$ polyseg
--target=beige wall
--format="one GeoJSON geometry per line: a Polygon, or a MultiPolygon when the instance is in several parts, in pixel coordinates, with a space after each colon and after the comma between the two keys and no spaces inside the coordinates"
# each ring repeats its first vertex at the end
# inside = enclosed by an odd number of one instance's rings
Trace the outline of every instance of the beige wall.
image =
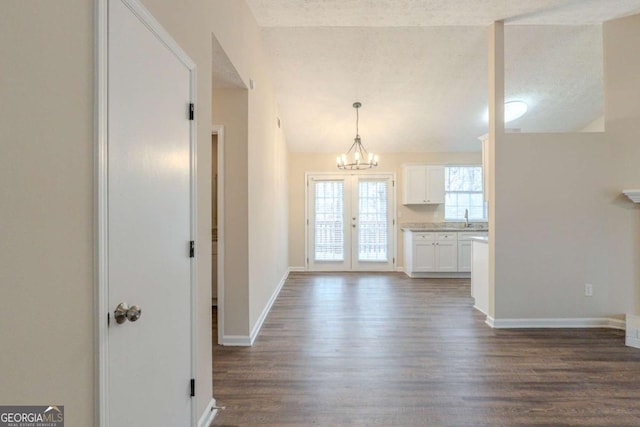
{"type": "Polygon", "coordinates": [[[614,209],[612,203],[620,192],[609,184],[613,166],[605,160],[610,149],[603,134],[568,133],[564,134],[506,134],[499,152],[503,161],[496,165],[496,205],[497,217],[495,227],[495,318],[560,318],[607,317],[624,312],[624,303],[630,296],[618,283],[618,273],[610,270],[619,254],[617,250],[611,251],[615,241],[609,226],[614,209]],[[594,284],[594,296],[590,298],[584,296],[585,283],[594,284]]]}
{"type": "Polygon", "coordinates": [[[249,287],[248,270],[249,266],[248,251],[248,176],[246,172],[247,153],[248,93],[247,89],[215,89],[213,93],[213,123],[224,126],[224,241],[225,248],[224,255],[224,323],[224,335],[247,335],[249,328],[249,287]]]}
{"type": "MultiPolygon", "coordinates": [[[[231,300],[225,307],[225,334],[248,336],[255,326],[259,316],[287,269],[286,221],[287,215],[286,195],[288,187],[282,177],[286,172],[286,148],[284,140],[276,125],[277,109],[275,97],[261,40],[260,31],[250,10],[244,1],[212,0],[200,0],[186,7],[177,3],[160,0],[145,0],[151,10],[198,65],[199,144],[198,181],[200,207],[198,211],[200,238],[210,242],[210,199],[211,149],[210,140],[211,124],[226,125],[227,118],[217,118],[216,111],[224,113],[225,107],[212,111],[212,34],[217,40],[245,85],[249,88],[249,79],[254,80],[256,89],[245,91],[246,101],[235,98],[234,110],[246,115],[246,123],[237,138],[238,146],[225,142],[225,304],[229,290],[231,300]]],[[[199,270],[203,277],[210,278],[210,246],[198,257],[208,259],[199,270]]],[[[203,314],[210,311],[203,301],[210,301],[210,282],[207,293],[203,291],[201,295],[202,310],[201,329],[205,329],[203,314]]],[[[202,342],[210,342],[206,335],[201,335],[202,342]]],[[[229,134],[225,126],[225,138],[229,134]]],[[[205,332],[211,333],[209,326],[205,332]]]]}
{"type": "Polygon", "coordinates": [[[1,404],[46,404],[52,402],[63,403],[68,426],[89,426],[93,424],[94,396],[93,202],[93,1],[59,0],[51,1],[18,2],[0,1],[0,219],[0,370],[1,374],[0,399],[1,404]]]}
{"type": "MultiPolygon", "coordinates": [[[[2,205],[0,228],[0,338],[12,337],[0,353],[0,369],[4,386],[0,388],[0,402],[23,404],[54,402],[64,404],[69,426],[93,426],[95,413],[94,374],[94,327],[93,152],[94,0],[58,1],[0,2],[0,53],[3,59],[0,77],[0,143],[0,186],[2,205]]],[[[198,0],[185,4],[160,0],[142,0],[147,7],[197,65],[197,97],[196,110],[198,149],[197,184],[198,334],[197,411],[199,416],[211,398],[211,212],[211,175],[212,33],[217,37],[245,83],[256,75],[265,92],[248,95],[248,148],[266,142],[274,156],[260,159],[248,153],[243,162],[244,175],[249,174],[247,164],[257,166],[251,178],[252,185],[264,176],[281,201],[287,189],[281,178],[287,153],[281,138],[263,124],[275,124],[275,103],[269,82],[260,69],[265,68],[257,25],[244,1],[198,0]],[[282,167],[276,171],[266,164],[277,160],[282,167]]],[[[266,260],[247,266],[257,280],[255,311],[260,311],[261,294],[275,288],[287,263],[286,244],[274,244],[266,260]],[[266,261],[276,265],[262,273],[266,261]]],[[[251,219],[261,212],[243,212],[248,220],[234,230],[273,226],[272,235],[251,237],[249,246],[266,247],[273,237],[286,241],[286,228],[281,219],[286,216],[286,203],[273,208],[266,221],[251,219]]],[[[257,205],[260,196],[250,194],[245,204],[257,205]]]]}
{"type": "MultiPolygon", "coordinates": [[[[240,286],[245,288],[246,296],[239,297],[236,302],[225,307],[225,334],[249,336],[256,326],[261,314],[287,271],[288,246],[287,241],[287,220],[288,216],[286,170],[287,149],[283,134],[277,126],[278,114],[276,100],[258,26],[245,3],[219,0],[215,2],[214,34],[245,85],[249,87],[249,80],[254,80],[254,88],[247,91],[247,119],[245,127],[246,137],[242,143],[244,147],[234,147],[227,143],[224,150],[244,150],[241,160],[239,151],[233,165],[227,165],[229,158],[225,153],[225,187],[227,187],[229,168],[233,168],[236,175],[242,175],[242,188],[235,184],[238,191],[225,190],[225,203],[230,200],[243,205],[233,213],[226,209],[225,246],[232,240],[228,232],[235,233],[241,239],[231,244],[247,245],[243,252],[234,251],[232,255],[225,252],[225,269],[228,257],[231,263],[239,263],[247,266],[244,272],[237,268],[237,275],[229,277],[225,271],[225,295],[229,286],[240,286]],[[227,321],[227,315],[237,309],[241,311],[235,315],[244,319],[239,323],[227,321]],[[229,225],[230,215],[236,215],[234,226],[229,225]]],[[[219,118],[215,110],[213,116],[214,123],[225,125],[225,138],[227,132],[225,118],[219,118]]],[[[225,106],[220,106],[219,111],[224,111],[225,106]]]]}
{"type": "Polygon", "coordinates": [[[623,295],[633,295],[633,299],[623,305],[636,313],[640,312],[640,204],[633,204],[617,192],[623,189],[636,188],[640,187],[640,145],[638,141],[640,134],[640,60],[640,52],[637,48],[640,44],[640,14],[633,16],[605,23],[603,28],[605,60],[605,122],[607,142],[612,146],[613,167],[612,178],[608,184],[608,188],[616,196],[611,202],[613,211],[609,226],[613,235],[610,247],[610,256],[613,262],[612,269],[616,269],[615,280],[623,290],[623,295]]]}
{"type": "Polygon", "coordinates": [[[276,99],[269,72],[270,67],[265,56],[258,29],[255,25],[254,31],[251,35],[253,49],[251,53],[252,65],[248,75],[254,82],[254,89],[250,90],[249,105],[249,135],[248,162],[244,169],[248,173],[249,195],[249,275],[250,291],[249,300],[251,333],[257,327],[260,317],[277,287],[288,271],[287,220],[288,216],[287,193],[287,149],[283,133],[277,124],[278,114],[276,99]]]}
{"type": "Polygon", "coordinates": [[[594,120],[582,129],[579,131],[584,132],[603,132],[605,129],[605,120],[604,115],[602,115],[594,120]]]}
{"type": "Polygon", "coordinates": [[[492,243],[495,248],[495,319],[520,318],[559,318],[622,317],[625,312],[638,310],[640,305],[640,273],[638,268],[640,256],[640,208],[621,195],[623,188],[640,186],[640,149],[636,139],[640,133],[640,97],[629,95],[640,93],[640,52],[636,48],[640,42],[640,14],[604,24],[606,133],[542,134],[507,134],[495,149],[495,235],[492,243]],[[584,297],[584,283],[593,283],[593,297],[584,297]]]}
{"type": "Polygon", "coordinates": [[[196,64],[197,87],[196,100],[197,142],[197,225],[196,248],[198,283],[198,349],[197,386],[196,394],[198,416],[204,411],[212,396],[212,348],[208,343],[212,342],[211,319],[211,162],[211,57],[211,32],[213,28],[211,17],[214,13],[213,3],[201,0],[195,2],[189,7],[181,7],[174,3],[161,0],[142,0],[142,2],[196,64]]]}
{"type": "MultiPolygon", "coordinates": [[[[379,165],[375,170],[376,173],[396,173],[396,207],[398,216],[397,221],[397,266],[403,266],[403,242],[400,227],[404,223],[427,222],[439,222],[444,221],[444,205],[402,206],[402,163],[412,163],[458,165],[481,164],[481,152],[418,153],[389,153],[381,154],[379,165]]],[[[289,153],[289,248],[289,266],[294,267],[305,267],[305,173],[338,173],[335,154],[307,153],[289,153]]],[[[481,146],[478,140],[478,151],[481,146]]]]}

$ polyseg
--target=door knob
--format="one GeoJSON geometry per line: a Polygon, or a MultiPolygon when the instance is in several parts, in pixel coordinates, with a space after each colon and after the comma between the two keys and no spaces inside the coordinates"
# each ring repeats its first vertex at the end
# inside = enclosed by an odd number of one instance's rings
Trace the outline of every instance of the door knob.
{"type": "Polygon", "coordinates": [[[114,317],[117,323],[121,324],[128,320],[134,322],[138,320],[141,316],[141,310],[139,306],[135,305],[129,307],[127,303],[123,302],[118,305],[114,312],[114,317]]]}

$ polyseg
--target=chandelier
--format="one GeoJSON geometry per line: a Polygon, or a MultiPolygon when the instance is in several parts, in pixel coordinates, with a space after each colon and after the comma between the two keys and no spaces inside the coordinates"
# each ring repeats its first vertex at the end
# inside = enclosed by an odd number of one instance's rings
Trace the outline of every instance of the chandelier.
{"type": "Polygon", "coordinates": [[[373,168],[378,165],[378,156],[372,153],[368,153],[362,144],[358,130],[359,118],[358,109],[363,105],[359,102],[355,102],[353,106],[356,110],[356,135],[353,143],[347,152],[337,157],[337,165],[340,170],[356,170],[373,168]]]}

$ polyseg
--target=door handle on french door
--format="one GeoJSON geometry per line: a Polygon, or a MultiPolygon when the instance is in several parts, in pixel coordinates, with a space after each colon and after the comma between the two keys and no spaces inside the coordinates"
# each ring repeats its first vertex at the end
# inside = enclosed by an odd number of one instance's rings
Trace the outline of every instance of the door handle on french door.
{"type": "Polygon", "coordinates": [[[134,322],[138,320],[141,316],[141,308],[136,305],[129,307],[126,302],[121,302],[117,307],[114,312],[114,317],[117,323],[121,324],[128,320],[134,322]]]}

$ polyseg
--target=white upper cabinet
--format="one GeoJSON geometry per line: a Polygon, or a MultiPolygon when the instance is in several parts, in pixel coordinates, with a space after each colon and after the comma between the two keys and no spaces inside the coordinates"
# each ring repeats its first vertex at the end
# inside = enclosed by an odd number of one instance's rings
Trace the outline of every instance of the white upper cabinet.
{"type": "Polygon", "coordinates": [[[403,205],[418,204],[440,204],[444,203],[444,166],[440,165],[405,165],[403,168],[403,205]]]}

